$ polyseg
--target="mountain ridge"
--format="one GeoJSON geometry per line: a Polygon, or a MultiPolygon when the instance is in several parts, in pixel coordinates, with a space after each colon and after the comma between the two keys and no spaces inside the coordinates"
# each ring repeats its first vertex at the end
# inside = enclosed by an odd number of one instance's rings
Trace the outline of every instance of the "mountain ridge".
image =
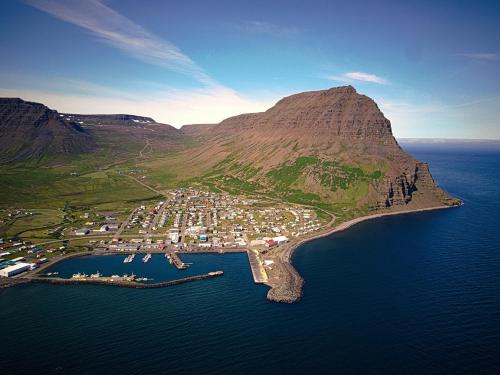
{"type": "MultiPolygon", "coordinates": [[[[186,179],[190,176],[200,183],[216,185],[225,189],[238,189],[253,193],[269,194],[285,201],[325,207],[347,217],[352,217],[364,212],[388,209],[397,210],[413,206],[417,208],[456,204],[456,200],[437,186],[426,163],[416,160],[402,150],[392,133],[392,125],[372,99],[359,93],[350,85],[323,90],[304,92],[284,97],[265,112],[242,114],[230,117],[217,124],[204,124],[186,125],[178,129],[166,124],[159,124],[149,117],[124,114],[98,115],[60,114],[38,103],[25,102],[20,99],[10,99],[11,112],[34,107],[50,116],[52,127],[64,133],[63,139],[71,139],[70,145],[80,145],[82,133],[84,144],[80,147],[58,148],[46,142],[46,148],[67,153],[91,153],[96,150],[114,149],[115,156],[136,154],[141,159],[170,154],[177,165],[167,164],[166,168],[187,170],[186,179]]],[[[19,128],[4,113],[6,109],[3,104],[0,129],[19,128]]],[[[42,147],[33,152],[20,152],[18,159],[44,155],[42,147]]],[[[36,118],[17,114],[26,123],[32,120],[31,128],[37,129],[36,118]]],[[[61,140],[51,139],[56,146],[61,140]]]]}
{"type": "Polygon", "coordinates": [[[95,149],[95,144],[90,134],[77,123],[67,120],[57,112],[40,103],[25,101],[19,98],[0,98],[0,155],[0,163],[8,163],[30,159],[39,159],[48,154],[75,154],[89,152],[95,149]]]}

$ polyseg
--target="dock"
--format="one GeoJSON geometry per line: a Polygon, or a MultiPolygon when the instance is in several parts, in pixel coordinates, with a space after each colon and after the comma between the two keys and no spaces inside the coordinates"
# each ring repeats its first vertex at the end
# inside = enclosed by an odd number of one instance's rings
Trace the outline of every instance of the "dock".
{"type": "Polygon", "coordinates": [[[188,268],[188,264],[187,266],[180,258],[176,252],[171,251],[166,253],[166,256],[173,265],[179,270],[184,270],[188,268]]]}
{"type": "Polygon", "coordinates": [[[264,283],[268,282],[268,277],[261,260],[259,254],[257,250],[248,250],[247,252],[250,265],[253,277],[255,283],[264,283]]]}

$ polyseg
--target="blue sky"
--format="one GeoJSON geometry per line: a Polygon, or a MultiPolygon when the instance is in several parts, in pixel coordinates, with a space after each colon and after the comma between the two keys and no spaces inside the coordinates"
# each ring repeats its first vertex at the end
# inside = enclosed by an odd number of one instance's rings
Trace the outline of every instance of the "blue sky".
{"type": "Polygon", "coordinates": [[[177,126],[190,123],[217,122],[231,115],[267,109],[283,96],[298,92],[351,84],[360,92],[374,98],[392,123],[395,136],[402,137],[450,138],[500,138],[500,1],[414,1],[233,1],[31,0],[7,0],[0,3],[0,41],[2,48],[0,63],[0,95],[39,101],[59,111],[87,113],[131,113],[150,116],[159,121],[177,126]]]}

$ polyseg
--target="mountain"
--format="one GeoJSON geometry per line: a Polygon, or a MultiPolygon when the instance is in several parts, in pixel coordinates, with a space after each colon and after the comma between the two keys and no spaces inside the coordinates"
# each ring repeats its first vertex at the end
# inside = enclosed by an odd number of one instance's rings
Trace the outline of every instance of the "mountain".
{"type": "Polygon", "coordinates": [[[455,204],[456,200],[438,187],[433,180],[426,163],[414,159],[402,150],[393,136],[390,122],[382,113],[375,102],[367,96],[358,94],[351,85],[324,90],[300,93],[284,98],[266,112],[237,115],[207,129],[206,127],[190,132],[204,139],[192,162],[203,165],[211,171],[205,178],[229,179],[230,184],[259,192],[266,192],[297,203],[324,204],[338,210],[369,211],[389,208],[397,210],[410,205],[415,208],[436,206],[444,204],[455,204]]]}
{"type": "Polygon", "coordinates": [[[55,111],[40,103],[29,102],[18,98],[0,98],[0,165],[29,160],[40,161],[47,157],[54,157],[57,163],[71,161],[67,156],[85,154],[93,155],[96,151],[103,151],[107,158],[117,158],[140,154],[141,156],[155,152],[165,152],[173,150],[183,145],[181,140],[184,136],[181,131],[170,125],[157,123],[153,118],[124,114],[101,114],[89,115],[62,113],[55,111]]]}
{"type": "Polygon", "coordinates": [[[88,125],[127,125],[152,124],[156,124],[156,122],[153,118],[126,114],[73,114],[67,113],[66,116],[80,123],[84,123],[88,125]]]}
{"type": "Polygon", "coordinates": [[[184,135],[191,136],[202,136],[207,134],[218,124],[190,124],[188,125],[183,125],[180,129],[180,130],[184,135]]]}
{"type": "Polygon", "coordinates": [[[351,85],[324,90],[305,92],[285,97],[265,112],[245,114],[231,117],[217,124],[203,124],[187,125],[178,130],[170,125],[157,123],[152,118],[125,114],[103,115],[60,114],[40,104],[27,102],[20,99],[0,99],[0,161],[4,163],[33,158],[39,159],[46,154],[80,154],[97,155],[93,161],[103,165],[114,165],[128,161],[138,163],[148,177],[148,183],[159,189],[181,183],[197,183],[235,193],[256,193],[284,201],[317,207],[343,219],[375,211],[415,209],[458,204],[458,200],[450,196],[436,185],[426,163],[414,159],[402,150],[393,136],[390,122],[370,97],[359,94],[351,85]]]}
{"type": "Polygon", "coordinates": [[[170,125],[166,124],[158,123],[152,118],[127,114],[93,114],[89,115],[77,114],[65,114],[66,117],[78,123],[83,128],[90,132],[95,139],[100,150],[108,151],[111,149],[118,155],[125,155],[133,153],[150,154],[154,152],[169,152],[182,146],[182,139],[184,136],[180,130],[170,125]]]}
{"type": "Polygon", "coordinates": [[[39,103],[29,102],[16,98],[0,98],[0,163],[4,164],[29,159],[39,159],[47,155],[66,154],[77,154],[94,150],[95,144],[90,134],[77,123],[66,118],[61,114],[39,103]]]}

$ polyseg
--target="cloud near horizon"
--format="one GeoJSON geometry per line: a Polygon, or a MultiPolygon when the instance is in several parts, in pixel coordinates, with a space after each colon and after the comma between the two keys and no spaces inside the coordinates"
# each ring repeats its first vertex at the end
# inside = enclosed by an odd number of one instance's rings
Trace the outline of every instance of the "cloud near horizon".
{"type": "Polygon", "coordinates": [[[468,58],[473,60],[490,61],[500,61],[500,54],[494,53],[458,53],[460,54],[456,54],[456,56],[468,58]]]}
{"type": "Polygon", "coordinates": [[[242,96],[232,89],[223,87],[205,87],[197,89],[179,89],[164,87],[147,90],[147,93],[133,93],[116,89],[85,81],[60,79],[55,83],[47,82],[34,89],[30,88],[19,89],[0,87],[0,96],[11,97],[20,97],[24,100],[40,102],[55,110],[64,113],[97,114],[112,114],[123,113],[153,117],[156,121],[179,127],[183,125],[197,123],[217,123],[228,117],[244,113],[264,111],[273,105],[284,95],[280,93],[260,92],[250,96],[242,96]]]}
{"type": "Polygon", "coordinates": [[[364,82],[380,84],[388,84],[387,80],[376,75],[363,72],[355,71],[357,72],[348,72],[343,74],[339,76],[337,75],[329,75],[324,78],[333,81],[348,83],[351,83],[356,81],[360,82],[364,82]]]}

